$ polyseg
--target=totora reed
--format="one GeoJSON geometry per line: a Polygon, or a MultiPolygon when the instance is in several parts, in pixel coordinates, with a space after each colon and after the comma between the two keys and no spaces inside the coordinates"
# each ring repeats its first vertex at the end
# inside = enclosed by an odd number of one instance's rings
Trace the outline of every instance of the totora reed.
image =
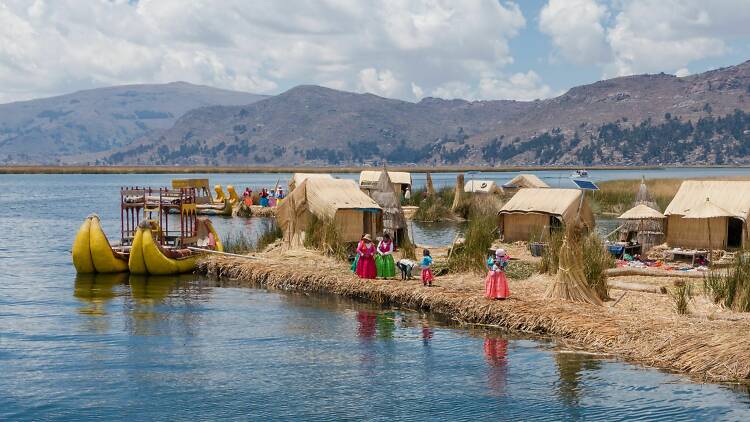
{"type": "MultiPolygon", "coordinates": [[[[549,276],[539,274],[526,281],[511,284],[511,299],[504,301],[490,301],[484,298],[477,275],[469,274],[439,277],[435,288],[423,288],[418,280],[405,281],[361,280],[350,273],[345,262],[304,250],[258,254],[251,258],[211,257],[199,264],[199,271],[219,278],[224,284],[249,285],[291,291],[317,292],[344,296],[361,300],[432,312],[462,324],[487,326],[552,336],[568,346],[611,355],[630,361],[686,374],[695,379],[717,382],[746,382],[750,374],[750,339],[746,334],[750,328],[750,320],[731,321],[666,314],[628,310],[629,305],[621,304],[617,307],[591,305],[544,298],[544,285],[549,283],[549,276]]],[[[631,291],[627,302],[639,294],[631,291]]],[[[649,300],[660,295],[650,295],[649,300]]]]}

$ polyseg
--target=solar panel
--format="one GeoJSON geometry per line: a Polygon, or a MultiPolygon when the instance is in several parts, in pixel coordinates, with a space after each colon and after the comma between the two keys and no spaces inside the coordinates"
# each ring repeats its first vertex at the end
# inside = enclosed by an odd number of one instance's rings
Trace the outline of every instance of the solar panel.
{"type": "Polygon", "coordinates": [[[598,186],[591,181],[587,180],[577,179],[572,179],[573,183],[575,183],[578,188],[586,190],[599,190],[598,186]]]}

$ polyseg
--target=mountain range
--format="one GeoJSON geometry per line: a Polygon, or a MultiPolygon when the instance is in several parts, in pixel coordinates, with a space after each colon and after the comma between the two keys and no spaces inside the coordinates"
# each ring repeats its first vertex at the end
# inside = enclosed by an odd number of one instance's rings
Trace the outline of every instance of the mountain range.
{"type": "Polygon", "coordinates": [[[426,98],[416,103],[307,85],[271,97],[220,90],[181,83],[96,89],[54,98],[0,105],[0,163],[182,164],[201,165],[332,165],[387,162],[397,164],[447,165],[664,164],[715,164],[750,163],[750,61],[733,66],[684,77],[662,74],[621,77],[576,87],[555,98],[531,101],[473,101],[426,98]]]}

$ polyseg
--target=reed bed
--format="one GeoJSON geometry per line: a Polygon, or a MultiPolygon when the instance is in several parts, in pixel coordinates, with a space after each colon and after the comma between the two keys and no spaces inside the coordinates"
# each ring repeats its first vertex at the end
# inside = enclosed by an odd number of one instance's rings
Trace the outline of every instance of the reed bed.
{"type": "Polygon", "coordinates": [[[704,292],[710,297],[713,302],[739,312],[750,312],[750,251],[743,251],[737,254],[731,265],[725,273],[718,270],[714,270],[708,273],[704,279],[704,292]]]}
{"type": "Polygon", "coordinates": [[[501,205],[498,199],[488,196],[475,196],[464,201],[467,210],[469,221],[464,236],[464,243],[455,246],[448,260],[448,269],[453,272],[466,272],[471,271],[481,273],[487,270],[486,261],[490,248],[497,237],[497,214],[501,205]]]}
{"type": "MultiPolygon", "coordinates": [[[[600,190],[590,194],[592,207],[596,213],[603,214],[613,214],[620,215],[632,207],[641,181],[639,180],[614,180],[599,183],[600,190]]],[[[683,180],[681,179],[651,179],[646,181],[646,185],[649,191],[661,210],[664,210],[675,195],[683,180]]]]}
{"type": "Polygon", "coordinates": [[[652,313],[629,312],[623,308],[614,308],[546,299],[538,291],[518,289],[507,301],[491,301],[484,298],[480,288],[422,287],[418,281],[361,280],[351,274],[344,262],[320,256],[307,250],[275,256],[266,254],[253,259],[213,257],[199,263],[199,270],[232,283],[284,290],[326,293],[382,304],[433,312],[463,324],[489,326],[529,333],[555,336],[570,346],[621,357],[628,360],[689,375],[695,379],[718,382],[746,381],[750,375],[750,340],[746,335],[750,323],[700,319],[684,316],[660,317],[652,313]]]}

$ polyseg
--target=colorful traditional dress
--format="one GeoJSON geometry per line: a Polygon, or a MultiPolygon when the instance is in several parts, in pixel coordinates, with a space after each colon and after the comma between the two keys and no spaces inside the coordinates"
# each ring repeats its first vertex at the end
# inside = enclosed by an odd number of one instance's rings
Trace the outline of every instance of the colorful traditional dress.
{"type": "Polygon", "coordinates": [[[357,265],[359,258],[359,250],[362,246],[364,241],[360,241],[357,246],[355,256],[351,266],[351,271],[356,274],[357,265]]]}
{"type": "Polygon", "coordinates": [[[358,256],[356,267],[356,273],[360,278],[367,279],[375,279],[377,276],[377,270],[374,257],[376,250],[376,248],[372,242],[361,242],[357,250],[358,256]]]}
{"type": "Polygon", "coordinates": [[[377,271],[377,276],[380,278],[394,278],[396,274],[395,263],[392,255],[393,251],[393,240],[381,240],[377,248],[377,254],[375,259],[377,271]]]}
{"type": "Polygon", "coordinates": [[[508,260],[507,256],[503,257],[490,257],[487,261],[489,271],[485,280],[485,297],[493,299],[504,299],[510,296],[509,289],[505,273],[505,269],[507,266],[508,260]]]}
{"type": "Polygon", "coordinates": [[[433,261],[430,256],[424,256],[420,264],[422,269],[421,273],[421,277],[424,285],[429,285],[431,286],[434,279],[432,272],[430,267],[433,261]]]}

